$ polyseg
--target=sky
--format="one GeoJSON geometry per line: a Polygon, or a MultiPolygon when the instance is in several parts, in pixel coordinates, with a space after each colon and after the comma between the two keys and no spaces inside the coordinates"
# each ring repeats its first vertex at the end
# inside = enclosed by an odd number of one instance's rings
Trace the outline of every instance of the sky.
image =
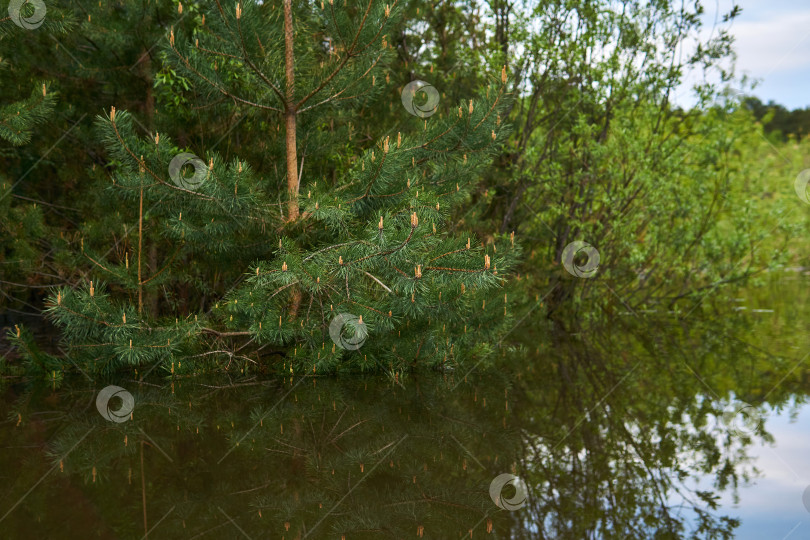
{"type": "MultiPolygon", "coordinates": [[[[764,475],[751,486],[740,490],[740,501],[736,506],[725,496],[721,505],[743,520],[742,525],[736,532],[736,538],[743,540],[767,538],[784,539],[810,538],[810,508],[805,508],[802,496],[810,484],[810,461],[806,458],[810,443],[810,406],[804,406],[796,418],[790,419],[788,414],[775,414],[767,422],[768,429],[776,439],[775,444],[760,444],[751,452],[764,475]]],[[[738,73],[745,73],[761,82],[752,93],[764,101],[772,100],[792,109],[810,107],[810,0],[735,0],[743,9],[742,14],[732,23],[731,32],[735,37],[735,47],[738,57],[736,67],[738,73]]],[[[722,12],[728,11],[732,0],[716,0],[722,12]]],[[[713,21],[716,8],[708,7],[706,18],[713,21]]]]}
{"type": "MultiPolygon", "coordinates": [[[[728,492],[721,497],[719,514],[728,515],[742,520],[741,526],[735,530],[734,539],[739,540],[796,540],[810,538],[810,508],[805,506],[804,496],[810,485],[810,462],[807,458],[807,450],[810,446],[810,406],[805,404],[796,411],[796,417],[791,418],[790,410],[772,411],[762,418],[768,432],[775,438],[774,444],[758,442],[746,451],[763,475],[739,490],[739,503],[735,504],[728,492]]],[[[701,488],[709,488],[709,482],[705,480],[701,483],[701,488]]]]}
{"type": "Polygon", "coordinates": [[[762,81],[752,93],[765,102],[772,100],[791,109],[810,107],[810,0],[707,0],[705,21],[710,29],[719,7],[720,13],[727,13],[734,2],[742,8],[742,14],[731,23],[730,30],[735,39],[735,48],[737,55],[736,72],[762,81]]]}

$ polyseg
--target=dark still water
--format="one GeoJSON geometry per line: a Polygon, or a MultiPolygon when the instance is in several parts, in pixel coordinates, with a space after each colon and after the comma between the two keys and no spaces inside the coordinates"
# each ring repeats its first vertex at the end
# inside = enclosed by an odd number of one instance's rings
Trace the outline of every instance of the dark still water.
{"type": "Polygon", "coordinates": [[[804,405],[808,388],[808,277],[799,272],[782,272],[768,284],[729,295],[715,318],[677,317],[665,312],[615,313],[606,327],[567,334],[528,320],[515,332],[524,345],[505,351],[495,368],[440,374],[324,378],[296,375],[283,379],[122,379],[95,382],[81,376],[49,384],[6,380],[0,405],[0,538],[168,538],[335,539],[388,538],[810,538],[810,492],[802,497],[809,480],[810,414],[804,405]]]}

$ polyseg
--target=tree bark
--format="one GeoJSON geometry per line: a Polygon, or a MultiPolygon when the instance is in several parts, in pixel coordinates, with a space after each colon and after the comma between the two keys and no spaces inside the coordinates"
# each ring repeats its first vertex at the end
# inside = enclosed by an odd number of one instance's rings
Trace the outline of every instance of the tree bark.
{"type": "MultiPolygon", "coordinates": [[[[294,37],[292,19],[292,11],[291,0],[284,0],[285,54],[286,88],[285,128],[286,138],[288,205],[287,221],[291,223],[296,221],[299,216],[298,194],[299,188],[296,129],[297,125],[297,113],[295,100],[294,71],[294,37]]],[[[300,289],[294,285],[291,295],[290,320],[296,319],[302,296],[300,289]]]]}
{"type": "Polygon", "coordinates": [[[287,168],[288,205],[287,221],[292,222],[297,220],[299,216],[299,208],[297,199],[299,188],[299,183],[297,161],[297,142],[296,137],[297,115],[294,91],[294,48],[291,0],[284,0],[285,54],[286,85],[285,124],[287,168]]]}

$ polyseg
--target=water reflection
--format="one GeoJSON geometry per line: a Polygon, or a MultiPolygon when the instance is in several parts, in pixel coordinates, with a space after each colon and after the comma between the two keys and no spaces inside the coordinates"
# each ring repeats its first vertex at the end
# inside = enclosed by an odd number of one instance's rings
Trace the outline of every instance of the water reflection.
{"type": "Polygon", "coordinates": [[[449,378],[330,380],[299,378],[281,382],[241,381],[225,387],[191,379],[160,387],[119,380],[136,398],[131,420],[123,423],[109,422],[94,408],[99,389],[65,385],[55,391],[39,388],[26,390],[8,403],[7,418],[16,419],[4,426],[2,446],[6,446],[3,471],[16,471],[7,481],[2,509],[6,510],[51,468],[56,468],[5,519],[1,526],[14,537],[52,537],[68,529],[75,538],[87,538],[100,522],[110,537],[140,537],[154,526],[156,538],[232,537],[353,538],[414,535],[441,538],[505,528],[506,514],[489,498],[490,483],[498,474],[515,470],[520,433],[510,423],[509,386],[505,378],[487,378],[488,384],[455,387],[457,382],[449,378]],[[35,452],[43,447],[48,457],[35,452]]]}
{"type": "Polygon", "coordinates": [[[90,381],[80,378],[40,385],[6,384],[0,432],[0,468],[3,486],[0,501],[0,528],[6,538],[197,538],[520,538],[730,538],[737,522],[719,502],[732,500],[736,489],[757,472],[749,456],[752,444],[770,438],[766,430],[772,410],[799,406],[807,389],[799,351],[785,348],[784,333],[798,314],[777,309],[764,322],[746,315],[705,320],[649,315],[612,318],[611,325],[570,334],[529,327],[522,329],[523,348],[504,356],[498,370],[430,375],[323,379],[306,376],[279,380],[240,379],[228,382],[199,379],[90,381]],[[98,393],[111,383],[124,388],[135,398],[131,418],[122,422],[105,419],[97,408],[98,393]],[[494,480],[507,473],[527,489],[525,500],[509,477],[490,494],[494,480]]]}

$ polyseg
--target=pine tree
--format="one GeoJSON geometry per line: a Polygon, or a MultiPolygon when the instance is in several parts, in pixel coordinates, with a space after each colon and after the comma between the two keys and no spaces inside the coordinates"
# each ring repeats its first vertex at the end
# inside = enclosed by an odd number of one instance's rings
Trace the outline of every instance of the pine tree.
{"type": "Polygon", "coordinates": [[[61,8],[52,8],[49,15],[43,2],[15,0],[9,3],[0,17],[0,72],[8,73],[3,78],[5,84],[0,84],[5,100],[10,96],[15,100],[10,103],[0,103],[0,138],[14,146],[20,146],[30,141],[33,129],[44,122],[54,109],[55,95],[47,92],[47,84],[43,81],[26,81],[26,89],[19,83],[26,78],[15,72],[16,58],[25,51],[25,38],[30,37],[30,32],[44,32],[57,35],[65,34],[72,26],[72,21],[61,8]],[[31,94],[23,98],[23,92],[31,94]]]}
{"type": "Polygon", "coordinates": [[[55,102],[55,97],[53,93],[48,94],[46,84],[42,83],[40,88],[35,88],[29,97],[0,108],[0,137],[14,146],[20,146],[30,141],[34,127],[44,122],[53,110],[55,102]]]}
{"type": "MultiPolygon", "coordinates": [[[[62,37],[72,25],[61,8],[54,7],[47,17],[44,3],[12,1],[4,4],[0,16],[0,161],[0,262],[3,266],[0,276],[0,305],[12,311],[30,305],[15,294],[30,281],[30,272],[39,269],[39,261],[48,231],[42,211],[36,204],[27,204],[16,207],[12,205],[12,190],[26,178],[30,165],[26,163],[23,173],[15,166],[16,162],[25,162],[22,153],[30,155],[37,152],[25,152],[24,147],[31,142],[35,128],[42,126],[52,115],[57,101],[57,93],[53,91],[51,82],[30,69],[29,45],[45,35],[62,37]]],[[[29,358],[39,365],[35,346],[30,342],[26,347],[29,358]]]]}
{"type": "Polygon", "coordinates": [[[346,0],[341,7],[331,3],[319,6],[246,2],[227,9],[218,3],[201,3],[190,30],[170,29],[164,69],[194,82],[195,107],[234,108],[264,130],[258,140],[265,160],[257,169],[236,155],[228,161],[215,152],[177,147],[168,133],[146,139],[136,136],[129,113],[113,109],[97,122],[113,161],[110,191],[120,202],[108,226],[132,231],[133,245],[108,257],[110,246],[80,244],[83,255],[95,268],[87,282],[76,288],[61,287],[50,299],[47,312],[64,331],[71,353],[94,370],[161,363],[167,371],[198,369],[216,357],[245,368],[258,358],[263,366],[318,373],[347,368],[399,370],[420,366],[474,366],[490,356],[512,321],[504,278],[518,253],[513,234],[481,238],[457,229],[457,220],[507,130],[501,116],[508,98],[506,70],[460,104],[446,103],[434,86],[416,80],[402,89],[392,87],[387,66],[393,54],[389,34],[397,19],[397,4],[346,0]],[[380,125],[367,106],[380,99],[391,99],[399,112],[379,119],[397,118],[399,125],[380,125]],[[144,299],[159,295],[167,301],[156,312],[144,299]]]}
{"type": "MultiPolygon", "coordinates": [[[[31,1],[26,4],[7,2],[0,13],[0,266],[0,311],[8,311],[15,324],[19,313],[37,316],[50,286],[75,282],[87,275],[87,258],[74,256],[72,244],[78,245],[77,229],[84,226],[88,242],[110,239],[111,233],[121,240],[120,218],[111,220],[108,214],[110,199],[104,193],[107,158],[102,143],[92,137],[93,117],[113,104],[132,110],[142,134],[161,126],[152,126],[154,62],[149,57],[159,52],[158,41],[169,30],[163,21],[172,21],[177,8],[170,3],[73,3],[69,6],[31,1]],[[23,20],[13,17],[17,8],[23,20]]],[[[47,325],[35,325],[40,338],[53,333],[47,325]]],[[[169,114],[162,118],[174,122],[169,114]]]]}

